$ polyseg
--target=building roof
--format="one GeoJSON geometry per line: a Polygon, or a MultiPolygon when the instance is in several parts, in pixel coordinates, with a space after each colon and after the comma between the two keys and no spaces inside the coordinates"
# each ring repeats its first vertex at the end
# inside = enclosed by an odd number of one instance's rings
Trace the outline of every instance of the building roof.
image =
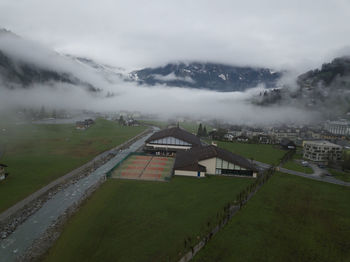
{"type": "Polygon", "coordinates": [[[283,138],[280,143],[282,146],[295,146],[295,143],[292,141],[286,138],[283,138]]]}
{"type": "Polygon", "coordinates": [[[146,143],[152,142],[150,141],[161,139],[167,137],[173,137],[184,141],[192,145],[193,146],[200,146],[202,145],[200,139],[196,136],[178,127],[174,127],[172,128],[164,129],[157,132],[147,139],[146,143]]]}
{"type": "Polygon", "coordinates": [[[183,152],[179,152],[176,157],[176,160],[174,165],[174,169],[191,170],[189,169],[184,169],[189,167],[194,168],[198,168],[194,171],[200,171],[198,166],[195,164],[199,165],[198,162],[204,160],[216,157],[220,158],[226,161],[243,167],[255,171],[259,170],[250,161],[243,157],[232,153],[224,149],[214,146],[208,146],[193,148],[191,150],[183,152]]]}
{"type": "Polygon", "coordinates": [[[305,143],[309,144],[321,146],[339,147],[343,147],[342,146],[335,144],[325,140],[306,140],[305,142],[304,140],[304,145],[305,143]]]}

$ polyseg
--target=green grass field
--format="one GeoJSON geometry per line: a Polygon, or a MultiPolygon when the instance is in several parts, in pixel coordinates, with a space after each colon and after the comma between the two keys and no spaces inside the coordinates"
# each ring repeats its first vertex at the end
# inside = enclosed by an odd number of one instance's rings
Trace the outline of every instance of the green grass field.
{"type": "Polygon", "coordinates": [[[350,173],[348,172],[339,171],[334,169],[329,168],[328,170],[334,177],[338,179],[346,182],[350,182],[350,173]]]}
{"type": "Polygon", "coordinates": [[[136,135],[145,129],[145,127],[129,127],[119,126],[117,123],[101,119],[98,119],[94,125],[84,131],[76,130],[74,124],[56,125],[34,125],[30,124],[16,125],[6,125],[6,132],[0,133],[0,145],[6,149],[4,155],[1,157],[0,162],[8,165],[9,177],[0,183],[0,212],[8,208],[31,193],[52,181],[87,162],[100,153],[104,151],[120,144],[136,135]]]}
{"type": "Polygon", "coordinates": [[[237,215],[232,218],[228,225],[213,238],[203,250],[199,252],[193,261],[199,262],[216,261],[228,262],[235,261],[266,261],[307,262],[350,261],[350,192],[349,188],[311,180],[295,176],[278,173],[270,179],[237,215]]]}
{"type": "Polygon", "coordinates": [[[293,158],[285,163],[284,164],[283,166],[284,168],[296,171],[308,174],[313,174],[313,169],[309,167],[305,167],[301,165],[302,164],[295,161],[297,160],[301,161],[302,159],[302,155],[300,151],[298,150],[296,154],[293,155],[293,158]]]}
{"type": "Polygon", "coordinates": [[[170,124],[166,121],[152,120],[139,120],[140,123],[146,125],[150,125],[158,127],[161,129],[165,128],[170,124]]]}
{"type": "MultiPolygon", "coordinates": [[[[200,125],[196,122],[192,121],[187,121],[179,123],[179,126],[184,129],[191,133],[196,134],[197,134],[199,126],[200,125]]],[[[204,123],[202,123],[203,128],[206,127],[207,132],[209,132],[213,130],[213,127],[204,123]]]]}
{"type": "Polygon", "coordinates": [[[67,224],[62,234],[44,261],[128,261],[177,261],[184,249],[184,240],[190,236],[193,242],[198,242],[197,237],[203,236],[207,228],[207,222],[216,220],[217,212],[222,210],[226,203],[233,200],[240,191],[253,181],[253,179],[221,177],[208,177],[203,179],[184,177],[175,177],[168,183],[110,179],[89,199],[67,224]]]}
{"type": "Polygon", "coordinates": [[[264,144],[254,144],[234,142],[228,142],[216,141],[219,147],[226,149],[232,152],[245,157],[249,159],[253,158],[254,160],[269,164],[278,164],[280,160],[284,155],[286,151],[280,149],[276,146],[264,144]]]}
{"type": "MultiPolygon", "coordinates": [[[[193,121],[186,121],[182,122],[179,122],[179,126],[189,132],[195,134],[197,134],[198,129],[199,125],[197,122],[193,121]]],[[[140,120],[140,123],[149,125],[153,125],[158,127],[162,129],[167,127],[170,123],[169,121],[150,120],[140,120]]],[[[202,123],[203,127],[206,126],[207,132],[208,132],[212,131],[213,127],[202,123]]],[[[177,124],[173,122],[172,122],[172,124],[177,124]]]]}
{"type": "Polygon", "coordinates": [[[285,163],[284,163],[283,167],[287,169],[296,171],[308,174],[313,174],[313,169],[309,167],[305,167],[303,166],[299,163],[292,159],[293,160],[288,161],[285,163]]]}

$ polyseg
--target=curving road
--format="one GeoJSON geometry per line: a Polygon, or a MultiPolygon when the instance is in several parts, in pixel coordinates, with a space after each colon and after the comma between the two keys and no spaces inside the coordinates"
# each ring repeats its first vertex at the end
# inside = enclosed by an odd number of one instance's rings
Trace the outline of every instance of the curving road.
{"type": "MultiPolygon", "coordinates": [[[[350,187],[350,183],[339,180],[331,176],[321,176],[322,173],[325,173],[325,170],[321,169],[320,169],[314,165],[311,165],[314,171],[314,174],[308,174],[280,167],[277,167],[277,170],[281,172],[306,178],[315,180],[334,184],[344,186],[350,187]]],[[[256,161],[253,161],[254,164],[257,165],[260,170],[268,169],[271,165],[264,163],[256,161]]]]}

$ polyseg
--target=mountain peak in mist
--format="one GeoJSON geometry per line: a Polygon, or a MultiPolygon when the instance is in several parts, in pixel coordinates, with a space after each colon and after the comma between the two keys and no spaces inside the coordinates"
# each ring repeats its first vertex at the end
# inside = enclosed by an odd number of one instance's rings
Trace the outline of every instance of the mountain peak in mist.
{"type": "Polygon", "coordinates": [[[180,63],[169,63],[164,66],[152,68],[145,68],[131,73],[131,78],[137,81],[141,84],[154,85],[164,85],[178,87],[187,87],[199,89],[205,89],[225,92],[236,91],[243,91],[247,89],[255,87],[259,85],[263,85],[268,88],[276,87],[278,80],[282,77],[282,72],[276,72],[268,68],[263,68],[235,66],[213,63],[189,62],[191,63],[178,62],[180,63]]]}

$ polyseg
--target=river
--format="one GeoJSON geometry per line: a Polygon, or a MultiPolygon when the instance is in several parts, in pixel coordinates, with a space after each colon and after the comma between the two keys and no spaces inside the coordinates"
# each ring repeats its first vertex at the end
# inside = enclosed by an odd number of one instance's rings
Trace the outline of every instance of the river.
{"type": "Polygon", "coordinates": [[[101,178],[117,164],[125,158],[128,154],[136,151],[143,145],[145,141],[152,133],[141,138],[132,144],[128,148],[118,152],[116,156],[87,176],[59,192],[53,196],[36,212],[28,218],[25,222],[18,226],[14,232],[5,239],[0,241],[0,262],[7,262],[16,261],[16,257],[24,254],[27,248],[31,246],[34,240],[38,239],[55,221],[63,213],[83,196],[85,191],[93,185],[97,183],[101,178]]]}

